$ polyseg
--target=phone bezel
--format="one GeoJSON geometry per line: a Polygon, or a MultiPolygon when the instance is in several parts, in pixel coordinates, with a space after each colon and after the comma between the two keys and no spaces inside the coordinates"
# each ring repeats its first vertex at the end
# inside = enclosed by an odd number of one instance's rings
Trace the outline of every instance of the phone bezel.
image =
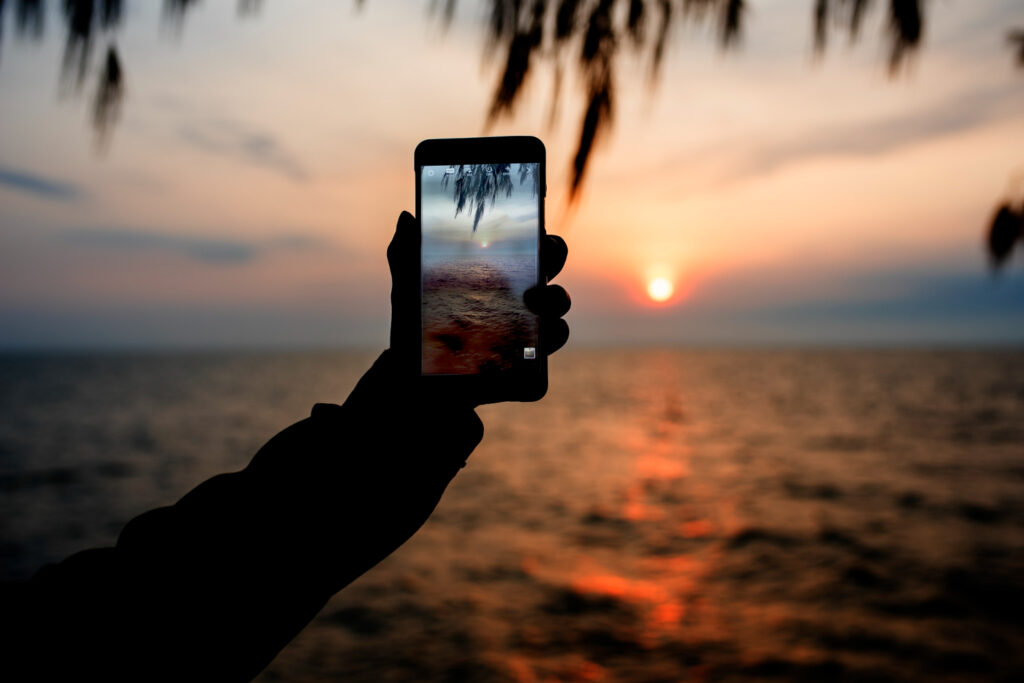
{"type": "MultiPolygon", "coordinates": [[[[414,163],[417,227],[421,213],[421,174],[423,166],[500,163],[537,163],[539,168],[538,199],[539,226],[537,264],[537,285],[542,286],[547,283],[540,259],[541,246],[545,237],[546,153],[544,145],[538,138],[530,136],[430,139],[422,141],[415,149],[414,163]]],[[[410,344],[410,354],[414,346],[416,355],[414,366],[421,382],[429,384],[444,394],[472,397],[476,403],[488,403],[500,401],[536,401],[547,391],[547,355],[544,351],[545,332],[542,320],[538,319],[537,363],[531,364],[532,370],[507,371],[491,375],[446,375],[424,374],[422,368],[422,252],[416,260],[416,281],[419,285],[416,309],[416,344],[410,344]]],[[[422,246],[422,233],[418,226],[417,240],[422,246]]],[[[414,367],[411,359],[408,367],[414,367]]]]}

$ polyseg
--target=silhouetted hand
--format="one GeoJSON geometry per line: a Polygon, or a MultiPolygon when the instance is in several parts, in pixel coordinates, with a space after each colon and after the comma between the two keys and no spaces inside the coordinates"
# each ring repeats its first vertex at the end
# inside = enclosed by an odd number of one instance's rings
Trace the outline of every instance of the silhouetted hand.
{"type": "MultiPolygon", "coordinates": [[[[343,405],[316,404],[310,416],[275,435],[241,472],[219,475],[199,485],[176,504],[142,514],[125,526],[115,547],[87,550],[39,571],[29,582],[3,585],[0,600],[0,639],[7,648],[6,680],[65,680],[99,674],[102,680],[165,681],[195,680],[242,681],[255,677],[336,592],[399,547],[426,521],[445,489],[482,437],[483,426],[473,410],[473,398],[445,400],[423,395],[414,377],[402,372],[391,349],[378,358],[343,405]]],[[[406,259],[418,257],[418,244],[408,244],[410,227],[415,235],[415,219],[403,212],[388,254],[394,281],[393,337],[402,331],[406,259]]],[[[560,317],[570,305],[563,289],[551,286],[530,292],[526,302],[554,332],[548,337],[549,351],[564,345],[569,330],[560,317]]],[[[553,277],[564,264],[566,249],[560,238],[550,238],[542,251],[545,272],[553,277]]]]}
{"type": "MultiPolygon", "coordinates": [[[[419,329],[420,283],[416,277],[419,270],[420,246],[417,219],[407,212],[402,212],[399,217],[395,234],[388,248],[388,257],[392,280],[392,304],[391,351],[396,355],[388,361],[397,376],[390,381],[410,384],[406,391],[418,392],[416,379],[419,374],[419,347],[422,333],[419,329]]],[[[550,355],[565,345],[569,335],[568,325],[562,318],[569,310],[571,303],[568,293],[559,284],[532,288],[525,293],[524,302],[529,310],[541,317],[544,349],[550,355]]],[[[541,243],[541,266],[547,280],[551,280],[563,269],[567,256],[567,245],[561,237],[548,234],[541,243]]],[[[500,396],[454,394],[454,395],[420,397],[426,401],[441,400],[449,405],[461,404],[474,406],[503,400],[500,396]]]]}
{"type": "MultiPolygon", "coordinates": [[[[383,353],[359,382],[343,406],[316,404],[311,418],[290,427],[266,444],[242,474],[260,482],[253,488],[273,493],[274,502],[263,501],[261,533],[274,529],[277,547],[283,550],[280,566],[271,565],[274,575],[287,576],[293,566],[302,568],[302,576],[291,577],[309,592],[307,622],[325,600],[403,544],[429,517],[447,486],[482,438],[483,426],[472,408],[483,400],[477,396],[437,396],[418,381],[418,372],[400,364],[401,356],[394,347],[383,353]]],[[[392,347],[419,339],[417,310],[420,290],[416,279],[419,244],[416,219],[403,211],[387,253],[392,277],[392,347]]],[[[544,320],[547,350],[552,353],[565,344],[569,331],[562,317],[571,306],[567,292],[555,284],[528,291],[524,303],[544,320]]],[[[568,250],[561,237],[548,236],[541,249],[542,268],[549,280],[561,272],[568,250]]],[[[294,632],[281,631],[278,650],[306,623],[281,614],[280,624],[293,623],[294,632]]],[[[256,537],[244,545],[259,547],[256,537]]],[[[263,620],[267,630],[277,625],[263,620]]]]}

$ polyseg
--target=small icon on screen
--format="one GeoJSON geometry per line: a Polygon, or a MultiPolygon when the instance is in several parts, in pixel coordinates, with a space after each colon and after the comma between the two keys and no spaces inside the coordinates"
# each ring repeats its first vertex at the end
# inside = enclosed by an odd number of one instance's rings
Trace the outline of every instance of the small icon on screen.
{"type": "Polygon", "coordinates": [[[427,175],[429,176],[433,176],[434,175],[434,171],[432,169],[428,169],[427,171],[427,175]]]}
{"type": "Polygon", "coordinates": [[[524,347],[524,359],[536,359],[536,351],[535,347],[524,347]]]}

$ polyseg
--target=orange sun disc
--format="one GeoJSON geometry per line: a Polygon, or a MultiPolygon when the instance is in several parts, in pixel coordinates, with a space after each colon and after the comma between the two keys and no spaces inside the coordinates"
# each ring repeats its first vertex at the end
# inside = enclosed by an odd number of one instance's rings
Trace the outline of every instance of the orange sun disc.
{"type": "Polygon", "coordinates": [[[674,288],[671,282],[664,278],[655,278],[649,282],[647,289],[649,297],[653,300],[659,302],[667,301],[673,294],[674,288]]]}

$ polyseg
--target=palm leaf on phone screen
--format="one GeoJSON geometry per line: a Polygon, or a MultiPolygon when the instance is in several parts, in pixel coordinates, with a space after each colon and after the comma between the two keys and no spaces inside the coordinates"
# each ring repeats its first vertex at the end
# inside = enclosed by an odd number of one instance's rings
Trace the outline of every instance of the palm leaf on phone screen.
{"type": "MultiPolygon", "coordinates": [[[[514,189],[511,164],[466,164],[457,166],[454,174],[446,174],[442,176],[442,188],[447,189],[450,178],[455,178],[451,181],[453,188],[453,202],[455,206],[455,216],[460,215],[465,209],[473,215],[473,233],[477,229],[488,205],[493,207],[500,194],[507,198],[512,196],[514,189]]],[[[519,164],[519,188],[531,186],[530,181],[532,175],[532,193],[536,196],[538,185],[536,164],[519,164]]]]}

